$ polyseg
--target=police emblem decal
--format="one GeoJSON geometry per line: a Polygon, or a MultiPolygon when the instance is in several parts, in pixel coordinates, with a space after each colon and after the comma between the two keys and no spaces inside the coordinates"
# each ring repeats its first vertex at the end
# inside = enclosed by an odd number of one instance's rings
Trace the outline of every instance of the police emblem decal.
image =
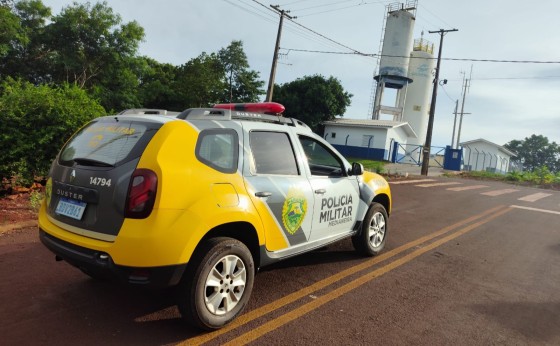
{"type": "Polygon", "coordinates": [[[301,191],[297,189],[291,188],[288,192],[285,199],[282,212],[282,218],[283,224],[285,228],[291,235],[295,234],[301,225],[305,217],[307,210],[307,201],[304,195],[301,191]]]}

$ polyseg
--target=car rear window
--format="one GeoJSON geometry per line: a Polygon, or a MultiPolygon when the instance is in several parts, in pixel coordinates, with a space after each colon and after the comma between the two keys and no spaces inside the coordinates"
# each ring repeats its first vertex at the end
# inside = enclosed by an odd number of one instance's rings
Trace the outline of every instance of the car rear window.
{"type": "Polygon", "coordinates": [[[141,155],[144,148],[161,124],[145,123],[128,120],[120,120],[107,119],[109,120],[95,121],[87,125],[76,134],[65,146],[60,155],[60,160],[61,164],[79,164],[93,166],[117,166],[122,163],[128,161],[141,155]]]}

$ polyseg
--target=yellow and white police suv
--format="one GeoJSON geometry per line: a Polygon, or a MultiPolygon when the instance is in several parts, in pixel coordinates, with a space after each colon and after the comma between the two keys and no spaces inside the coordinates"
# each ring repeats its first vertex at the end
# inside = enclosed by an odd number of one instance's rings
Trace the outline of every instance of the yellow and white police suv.
{"type": "Polygon", "coordinates": [[[391,195],[389,185],[381,176],[368,172],[358,163],[349,164],[337,151],[300,121],[280,116],[285,107],[276,103],[252,104],[221,104],[208,109],[191,109],[172,115],[157,111],[129,110],[117,115],[97,118],[80,129],[64,146],[52,164],[47,185],[47,193],[39,214],[40,239],[56,256],[56,260],[64,260],[94,278],[117,278],[128,283],[149,286],[177,286],[178,305],[184,318],[196,326],[207,330],[221,328],[241,313],[249,300],[257,268],[315,249],[350,236],[358,252],[371,256],[382,250],[386,241],[388,216],[391,210],[391,195]]]}

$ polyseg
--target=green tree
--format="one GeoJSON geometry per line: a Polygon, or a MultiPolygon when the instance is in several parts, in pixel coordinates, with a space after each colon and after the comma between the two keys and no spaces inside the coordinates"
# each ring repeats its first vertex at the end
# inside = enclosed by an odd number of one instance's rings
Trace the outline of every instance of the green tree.
{"type": "Polygon", "coordinates": [[[223,48],[218,52],[217,56],[224,69],[225,75],[225,83],[227,87],[222,97],[224,102],[257,102],[260,95],[264,94],[263,87],[265,82],[259,79],[259,72],[249,69],[249,65],[246,54],[244,53],[242,41],[232,41],[228,48],[223,48]]]}
{"type": "Polygon", "coordinates": [[[140,83],[138,92],[140,101],[143,106],[147,108],[165,109],[177,111],[184,111],[184,104],[179,99],[176,88],[180,84],[175,82],[179,71],[177,67],[171,64],[164,63],[160,63],[148,57],[143,57],[143,65],[139,75],[140,83]]]}
{"type": "Polygon", "coordinates": [[[138,46],[144,36],[144,30],[136,22],[122,23],[122,19],[104,2],[93,5],[89,3],[81,4],[75,3],[64,8],[59,14],[52,16],[50,8],[46,7],[40,0],[19,0],[12,6],[0,7],[0,70],[0,80],[8,77],[21,78],[35,84],[48,83],[73,83],[86,90],[100,101],[106,109],[115,110],[140,106],[137,91],[143,60],[137,57],[138,46]]]}
{"type": "Polygon", "coordinates": [[[0,49],[2,52],[0,54],[0,79],[4,79],[10,76],[14,78],[23,78],[33,83],[39,83],[50,80],[48,73],[49,69],[48,63],[50,58],[50,51],[48,46],[44,44],[44,33],[46,21],[50,18],[51,14],[50,8],[46,7],[40,0],[21,0],[10,6],[2,6],[0,10],[0,49]]]}
{"type": "Polygon", "coordinates": [[[139,43],[144,37],[143,29],[135,22],[120,25],[122,21],[120,16],[114,12],[105,2],[93,5],[76,3],[63,9],[60,13],[52,18],[52,22],[47,28],[46,33],[51,49],[56,50],[56,56],[53,73],[56,81],[67,81],[71,83],[76,83],[80,88],[88,87],[99,81],[100,77],[107,67],[120,63],[123,58],[135,56],[139,43]]]}
{"type": "Polygon", "coordinates": [[[192,107],[207,107],[222,101],[223,90],[227,87],[223,77],[224,73],[223,67],[215,53],[209,54],[203,53],[197,57],[190,60],[178,68],[178,73],[174,88],[176,91],[179,102],[183,104],[185,109],[192,107]]]}
{"type": "Polygon", "coordinates": [[[10,7],[2,5],[0,8],[0,58],[4,59],[9,53],[11,49],[12,44],[20,40],[21,31],[21,27],[19,19],[15,14],[13,14],[10,7]]]}
{"type": "Polygon", "coordinates": [[[138,85],[138,70],[140,66],[136,55],[139,44],[144,37],[144,29],[134,21],[123,24],[120,16],[116,13],[104,2],[93,5],[76,3],[63,9],[60,13],[52,18],[52,23],[45,28],[45,39],[51,49],[55,52],[51,72],[54,80],[59,83],[64,82],[74,83],[78,86],[94,92],[95,96],[99,97],[103,106],[109,110],[119,110],[132,107],[139,106],[139,101],[136,95],[136,89],[138,85]]]}
{"type": "Polygon", "coordinates": [[[553,172],[560,172],[560,147],[554,142],[551,143],[547,137],[533,134],[531,137],[527,137],[523,140],[513,140],[504,145],[504,147],[517,154],[513,161],[522,165],[523,169],[527,171],[533,171],[539,168],[544,167],[553,172]]]}
{"type": "Polygon", "coordinates": [[[83,90],[72,84],[67,84],[57,87],[51,87],[46,85],[36,86],[28,82],[18,81],[8,78],[0,87],[0,141],[0,180],[18,175],[25,181],[29,182],[36,176],[45,176],[48,172],[51,162],[67,139],[81,126],[91,119],[105,114],[105,110],[83,90]]]}
{"type": "Polygon", "coordinates": [[[327,79],[320,75],[314,75],[304,77],[282,85],[275,85],[273,101],[283,104],[286,108],[285,115],[296,118],[304,122],[316,132],[320,132],[320,126],[323,122],[335,119],[336,116],[342,116],[351,102],[352,95],[344,90],[338,79],[331,76],[327,79]]]}

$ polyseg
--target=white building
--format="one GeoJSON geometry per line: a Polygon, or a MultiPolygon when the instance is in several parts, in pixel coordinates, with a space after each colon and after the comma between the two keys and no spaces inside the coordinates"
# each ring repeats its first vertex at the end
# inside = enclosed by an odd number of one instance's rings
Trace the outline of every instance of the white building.
{"type": "Polygon", "coordinates": [[[511,157],[516,154],[501,146],[484,139],[477,139],[470,141],[460,143],[463,149],[463,170],[468,171],[485,171],[506,174],[509,170],[511,157]]]}
{"type": "Polygon", "coordinates": [[[324,138],[332,145],[344,155],[348,157],[356,157],[373,159],[378,160],[390,160],[390,153],[395,142],[402,144],[406,144],[408,138],[417,138],[416,134],[407,122],[383,120],[336,119],[336,120],[324,122],[324,138]]]}

